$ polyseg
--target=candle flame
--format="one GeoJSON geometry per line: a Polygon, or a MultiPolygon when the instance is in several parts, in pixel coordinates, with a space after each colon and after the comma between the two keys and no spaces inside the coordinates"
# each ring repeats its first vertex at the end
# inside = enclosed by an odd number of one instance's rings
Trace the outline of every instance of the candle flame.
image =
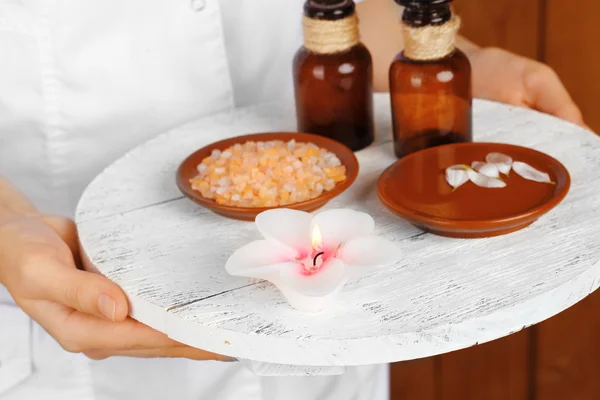
{"type": "Polygon", "coordinates": [[[312,240],[312,248],[315,249],[319,249],[321,248],[323,243],[322,241],[322,237],[321,232],[318,226],[319,225],[315,225],[313,229],[312,240]]]}

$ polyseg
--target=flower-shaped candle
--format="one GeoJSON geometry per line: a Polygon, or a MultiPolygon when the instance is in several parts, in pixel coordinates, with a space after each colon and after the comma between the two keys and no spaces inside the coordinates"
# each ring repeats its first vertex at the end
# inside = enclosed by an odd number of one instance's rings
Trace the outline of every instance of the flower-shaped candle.
{"type": "Polygon", "coordinates": [[[345,209],[328,210],[314,216],[305,212],[287,209],[273,209],[259,214],[256,219],[256,226],[265,239],[252,242],[237,250],[228,260],[225,269],[232,275],[266,280],[272,283],[280,290],[292,307],[302,312],[318,312],[330,306],[351,277],[367,268],[391,265],[400,259],[399,249],[395,244],[383,238],[371,235],[374,229],[374,219],[366,213],[345,209]]]}

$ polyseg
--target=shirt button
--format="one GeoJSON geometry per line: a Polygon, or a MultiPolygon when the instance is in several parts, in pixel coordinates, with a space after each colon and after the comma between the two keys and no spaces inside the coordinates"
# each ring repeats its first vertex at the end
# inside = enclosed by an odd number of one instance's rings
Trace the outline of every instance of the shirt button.
{"type": "Polygon", "coordinates": [[[191,5],[193,10],[197,12],[201,11],[205,8],[206,4],[206,0],[191,0],[191,5]]]}

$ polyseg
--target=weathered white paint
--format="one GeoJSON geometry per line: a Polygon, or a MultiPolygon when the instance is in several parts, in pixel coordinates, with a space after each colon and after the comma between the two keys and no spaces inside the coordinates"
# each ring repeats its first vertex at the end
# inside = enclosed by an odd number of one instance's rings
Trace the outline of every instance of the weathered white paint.
{"type": "MultiPolygon", "coordinates": [[[[475,101],[475,136],[477,141],[506,142],[535,148],[556,157],[572,172],[572,192],[560,206],[528,229],[498,238],[474,240],[455,240],[424,234],[387,211],[376,198],[375,185],[378,175],[395,159],[392,148],[388,97],[380,94],[376,98],[377,144],[357,154],[362,167],[358,181],[328,207],[348,207],[368,212],[376,219],[376,233],[397,242],[404,250],[404,259],[395,266],[370,272],[349,283],[334,308],[318,315],[303,315],[292,309],[269,283],[253,283],[226,275],[223,266],[228,256],[241,245],[259,237],[253,224],[223,219],[181,197],[173,181],[177,165],[192,151],[217,139],[252,132],[295,129],[292,105],[266,105],[208,118],[159,137],[135,149],[107,169],[88,187],[80,203],[76,217],[83,247],[99,271],[120,285],[130,297],[133,317],[186,344],[231,356],[267,363],[320,367],[338,367],[399,361],[440,354],[500,338],[555,315],[585,297],[600,285],[600,140],[595,135],[547,115],[485,101],[475,101]]],[[[256,371],[281,373],[281,366],[262,366],[251,362],[256,371]]],[[[301,369],[289,370],[296,373],[336,373],[342,370],[301,369]]]]}

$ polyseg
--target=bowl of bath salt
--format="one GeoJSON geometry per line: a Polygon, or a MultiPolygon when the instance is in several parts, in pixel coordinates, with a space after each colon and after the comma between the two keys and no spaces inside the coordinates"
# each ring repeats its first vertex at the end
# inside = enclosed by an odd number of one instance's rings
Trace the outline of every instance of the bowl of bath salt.
{"type": "Polygon", "coordinates": [[[359,165],[354,153],[341,143],[319,135],[287,132],[270,132],[235,137],[216,142],[196,151],[185,159],[178,169],[176,177],[178,187],[183,194],[194,202],[228,218],[252,221],[260,212],[277,208],[288,208],[310,212],[320,208],[345,191],[354,181],[358,175],[359,165]]]}

